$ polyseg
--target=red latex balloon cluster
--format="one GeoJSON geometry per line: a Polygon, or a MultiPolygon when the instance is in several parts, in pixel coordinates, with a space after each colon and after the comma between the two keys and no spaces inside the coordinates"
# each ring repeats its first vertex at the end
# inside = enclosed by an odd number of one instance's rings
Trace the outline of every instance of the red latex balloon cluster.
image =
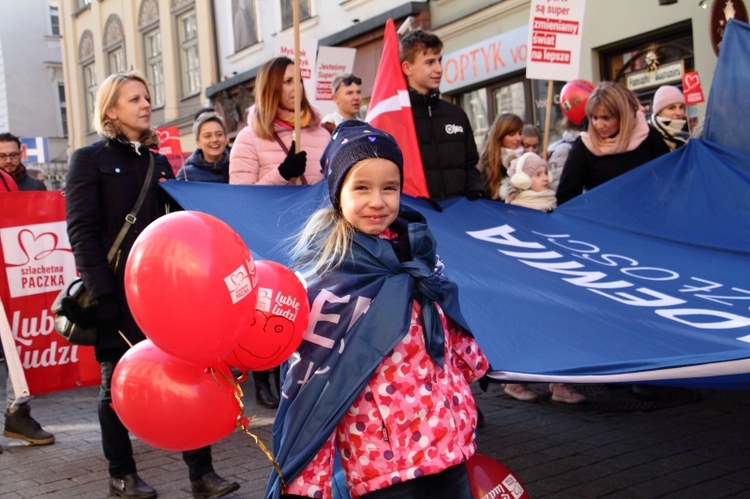
{"type": "Polygon", "coordinates": [[[200,212],[183,211],[161,217],[145,229],[135,241],[125,268],[125,288],[128,305],[136,321],[148,339],[129,350],[117,364],[112,381],[113,407],[128,430],[147,443],[168,450],[192,450],[211,444],[230,434],[241,422],[240,391],[224,359],[243,369],[268,369],[286,360],[301,343],[309,317],[309,307],[305,288],[293,272],[282,265],[268,261],[254,262],[250,251],[237,233],[221,220],[200,212]]]}
{"type": "Polygon", "coordinates": [[[474,498],[477,499],[511,497],[515,499],[530,499],[528,494],[519,480],[508,468],[501,463],[491,458],[481,454],[476,454],[466,462],[470,482],[474,498]]]}
{"type": "Polygon", "coordinates": [[[246,329],[239,342],[226,359],[227,363],[245,372],[249,370],[266,370],[281,364],[295,351],[301,342],[309,321],[309,303],[304,285],[291,270],[276,262],[260,260],[255,263],[258,280],[258,296],[254,314],[254,320],[250,327],[246,329]]]}
{"type": "Polygon", "coordinates": [[[594,84],[586,80],[577,79],[569,82],[564,85],[560,93],[560,106],[564,115],[575,124],[580,125],[586,115],[586,104],[590,95],[595,88],[594,84]]]}

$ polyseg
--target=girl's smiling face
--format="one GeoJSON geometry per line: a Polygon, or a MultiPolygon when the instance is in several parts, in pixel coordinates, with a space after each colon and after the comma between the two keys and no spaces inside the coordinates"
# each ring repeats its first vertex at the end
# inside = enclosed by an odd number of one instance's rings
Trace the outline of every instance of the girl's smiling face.
{"type": "Polygon", "coordinates": [[[347,221],[358,230],[369,235],[379,235],[394,222],[399,212],[401,188],[400,173],[397,165],[390,160],[379,158],[370,158],[361,161],[354,165],[348,172],[342,185],[340,196],[340,206],[342,214],[347,221]]]}

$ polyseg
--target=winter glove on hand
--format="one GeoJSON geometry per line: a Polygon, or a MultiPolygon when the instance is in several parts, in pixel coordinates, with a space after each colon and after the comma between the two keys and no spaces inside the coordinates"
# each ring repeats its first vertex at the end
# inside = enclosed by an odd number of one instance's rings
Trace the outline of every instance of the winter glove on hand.
{"type": "Polygon", "coordinates": [[[60,313],[67,318],[74,324],[82,328],[87,328],[92,327],[95,323],[95,316],[94,309],[91,307],[84,309],[74,297],[70,296],[66,296],[61,300],[60,307],[60,313]]]}
{"type": "Polygon", "coordinates": [[[295,142],[293,141],[285,159],[279,166],[278,169],[281,176],[288,181],[293,178],[301,176],[305,171],[307,159],[306,156],[306,151],[300,151],[299,153],[295,153],[295,142]]]}

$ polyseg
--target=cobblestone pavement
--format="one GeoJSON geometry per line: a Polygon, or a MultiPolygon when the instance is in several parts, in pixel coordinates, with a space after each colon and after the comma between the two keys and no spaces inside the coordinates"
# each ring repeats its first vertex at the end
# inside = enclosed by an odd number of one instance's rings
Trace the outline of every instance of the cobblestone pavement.
{"type": "MultiPolygon", "coordinates": [[[[493,383],[487,393],[475,392],[486,421],[478,434],[479,451],[506,464],[524,484],[531,498],[694,498],[747,497],[750,486],[750,392],[663,389],[662,403],[638,403],[621,387],[582,387],[590,401],[576,407],[551,402],[543,384],[532,387],[542,396],[536,403],[519,402],[506,396],[499,385],[493,383]]],[[[102,453],[96,411],[97,388],[93,387],[39,396],[32,403],[32,415],[57,438],[55,445],[36,447],[0,436],[0,498],[103,498],[108,496],[106,463],[102,453]]],[[[220,476],[240,482],[242,487],[228,498],[260,499],[272,466],[250,437],[238,431],[213,446],[214,465],[220,476]]],[[[182,498],[191,497],[186,468],[180,454],[158,450],[134,439],[134,447],[140,475],[159,492],[160,498],[182,498]]],[[[252,380],[244,384],[247,414],[257,414],[250,429],[270,446],[270,433],[274,412],[254,406],[252,380]]]]}

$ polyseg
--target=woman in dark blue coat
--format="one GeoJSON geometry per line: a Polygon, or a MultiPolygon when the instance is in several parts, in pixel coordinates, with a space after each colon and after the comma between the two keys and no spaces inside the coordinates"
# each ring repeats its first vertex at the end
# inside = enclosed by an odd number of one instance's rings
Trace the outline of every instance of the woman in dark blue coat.
{"type": "Polygon", "coordinates": [[[194,121],[193,128],[197,148],[187,159],[184,166],[178,171],[176,176],[177,180],[223,183],[229,183],[229,154],[228,143],[225,126],[222,118],[215,112],[207,111],[198,115],[194,121]]]}

